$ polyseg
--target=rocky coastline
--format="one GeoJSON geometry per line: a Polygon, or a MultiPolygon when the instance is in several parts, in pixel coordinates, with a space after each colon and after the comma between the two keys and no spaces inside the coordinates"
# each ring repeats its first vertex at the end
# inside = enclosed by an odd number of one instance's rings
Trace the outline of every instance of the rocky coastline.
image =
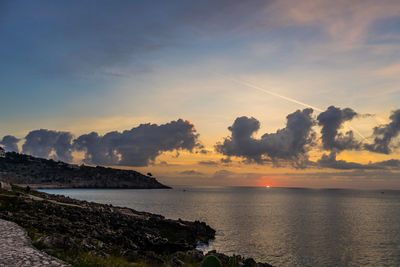
{"type": "MultiPolygon", "coordinates": [[[[64,196],[47,194],[30,189],[13,185],[8,185],[0,189],[0,218],[9,221],[15,222],[27,231],[35,247],[74,266],[199,266],[206,255],[196,249],[199,242],[206,243],[215,237],[215,230],[203,222],[197,221],[193,222],[167,219],[162,216],[144,212],[139,212],[132,209],[76,200],[64,196]]],[[[257,263],[252,259],[246,259],[239,256],[229,256],[212,251],[207,254],[214,254],[221,260],[222,266],[271,266],[264,263],[257,263]]]]}
{"type": "Polygon", "coordinates": [[[32,188],[111,188],[150,189],[169,189],[170,187],[162,184],[149,174],[145,175],[133,170],[127,170],[96,166],[91,166],[70,164],[63,162],[39,158],[28,155],[11,152],[7,152],[4,157],[0,157],[0,180],[7,181],[11,183],[25,186],[29,185],[32,188]]]}

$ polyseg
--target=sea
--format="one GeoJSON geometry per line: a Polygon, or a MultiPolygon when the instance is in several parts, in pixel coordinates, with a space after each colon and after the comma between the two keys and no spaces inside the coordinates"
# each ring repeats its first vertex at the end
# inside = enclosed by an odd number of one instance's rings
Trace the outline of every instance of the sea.
{"type": "Polygon", "coordinates": [[[199,220],[205,222],[216,230],[216,237],[209,245],[199,244],[199,249],[205,251],[214,249],[229,255],[238,254],[277,266],[400,266],[400,191],[390,190],[380,191],[335,189],[274,188],[252,187],[177,187],[173,189],[142,190],[124,189],[63,189],[41,190],[48,193],[65,195],[73,198],[131,208],[136,210],[160,214],[170,219],[199,220]]]}

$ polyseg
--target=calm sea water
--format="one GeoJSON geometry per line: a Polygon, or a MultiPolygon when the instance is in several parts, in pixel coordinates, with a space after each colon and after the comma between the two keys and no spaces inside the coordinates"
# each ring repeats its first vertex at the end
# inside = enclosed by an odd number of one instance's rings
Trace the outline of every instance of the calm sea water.
{"type": "Polygon", "coordinates": [[[217,230],[216,238],[207,249],[212,249],[229,254],[239,254],[279,266],[400,266],[400,191],[317,190],[311,189],[265,188],[176,188],[171,190],[108,190],[90,189],[42,190],[49,193],[61,194],[78,199],[129,207],[141,211],[145,211],[163,215],[167,218],[204,221],[217,230]]]}

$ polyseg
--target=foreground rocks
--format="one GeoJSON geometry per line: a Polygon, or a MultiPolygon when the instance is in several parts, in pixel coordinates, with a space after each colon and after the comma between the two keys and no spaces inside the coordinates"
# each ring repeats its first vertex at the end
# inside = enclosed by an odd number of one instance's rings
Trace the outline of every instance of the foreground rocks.
{"type": "Polygon", "coordinates": [[[0,219],[0,266],[36,267],[46,266],[53,267],[63,267],[70,266],[53,257],[52,257],[45,253],[38,250],[32,246],[31,241],[27,235],[26,231],[16,224],[11,222],[5,221],[0,219]]]}
{"type": "MultiPolygon", "coordinates": [[[[15,222],[27,230],[36,247],[73,265],[102,266],[196,266],[203,260],[204,254],[195,248],[199,242],[206,243],[215,236],[215,231],[203,222],[197,221],[193,222],[166,219],[162,216],[133,210],[132,209],[75,200],[67,197],[47,194],[12,186],[12,191],[0,190],[0,218],[6,220],[15,222]]],[[[239,266],[270,266],[263,264],[256,263],[252,260],[236,257],[239,266]]],[[[215,252],[225,266],[232,266],[233,258],[215,252]]]]}

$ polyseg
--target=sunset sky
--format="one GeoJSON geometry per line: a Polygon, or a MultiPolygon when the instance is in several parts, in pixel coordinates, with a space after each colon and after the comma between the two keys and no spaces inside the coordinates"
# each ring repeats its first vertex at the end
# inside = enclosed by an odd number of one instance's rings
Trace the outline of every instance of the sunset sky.
{"type": "Polygon", "coordinates": [[[259,1],[10,1],[0,1],[0,142],[5,149],[80,164],[115,166],[151,173],[161,181],[170,185],[205,185],[361,188],[400,189],[400,6],[399,0],[387,1],[349,0],[259,1]]]}

